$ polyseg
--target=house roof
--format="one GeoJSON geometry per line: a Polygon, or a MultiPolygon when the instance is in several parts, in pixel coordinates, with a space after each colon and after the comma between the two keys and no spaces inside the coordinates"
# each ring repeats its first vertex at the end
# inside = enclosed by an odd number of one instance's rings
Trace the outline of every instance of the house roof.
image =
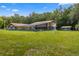
{"type": "Polygon", "coordinates": [[[39,22],[35,22],[29,25],[35,26],[33,25],[38,25],[48,23],[53,21],[41,21],[39,22]]]}
{"type": "Polygon", "coordinates": [[[17,23],[11,23],[12,25],[17,26],[33,26],[43,24],[48,23],[53,21],[54,20],[50,21],[45,21],[35,22],[31,24],[27,24],[17,23]]]}
{"type": "Polygon", "coordinates": [[[30,26],[30,24],[26,24],[18,23],[11,23],[12,25],[17,26],[30,26]]]}

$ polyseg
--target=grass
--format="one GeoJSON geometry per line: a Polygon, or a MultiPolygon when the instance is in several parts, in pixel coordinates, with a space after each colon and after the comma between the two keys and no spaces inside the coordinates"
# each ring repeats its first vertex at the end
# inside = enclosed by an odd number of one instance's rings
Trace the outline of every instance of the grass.
{"type": "Polygon", "coordinates": [[[38,32],[24,31],[12,31],[4,30],[0,30],[0,56],[27,56],[25,55],[30,56],[79,56],[79,32],[77,31],[48,31],[38,32]]]}

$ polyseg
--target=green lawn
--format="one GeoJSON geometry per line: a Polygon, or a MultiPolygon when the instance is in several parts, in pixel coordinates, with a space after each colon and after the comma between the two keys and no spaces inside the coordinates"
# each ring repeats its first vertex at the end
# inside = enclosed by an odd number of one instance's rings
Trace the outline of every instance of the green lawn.
{"type": "Polygon", "coordinates": [[[24,55],[31,56],[53,56],[58,55],[56,56],[62,55],[60,56],[67,55],[69,56],[74,55],[72,56],[77,55],[75,56],[79,55],[79,32],[77,31],[49,31],[37,32],[23,31],[14,31],[0,30],[0,55],[7,56],[5,55],[20,56],[26,56],[24,55]]]}

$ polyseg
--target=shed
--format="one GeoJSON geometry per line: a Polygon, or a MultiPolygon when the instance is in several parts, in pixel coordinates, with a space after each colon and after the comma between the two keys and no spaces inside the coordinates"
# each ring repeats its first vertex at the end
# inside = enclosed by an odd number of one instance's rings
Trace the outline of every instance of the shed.
{"type": "Polygon", "coordinates": [[[71,27],[73,26],[62,26],[61,29],[64,30],[71,30],[71,27]]]}

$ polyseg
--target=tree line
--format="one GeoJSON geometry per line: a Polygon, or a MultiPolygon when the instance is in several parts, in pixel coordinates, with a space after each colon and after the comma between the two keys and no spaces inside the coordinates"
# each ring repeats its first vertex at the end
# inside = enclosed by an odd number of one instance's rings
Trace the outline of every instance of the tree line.
{"type": "Polygon", "coordinates": [[[40,14],[34,12],[32,13],[28,16],[22,16],[18,14],[14,14],[13,16],[7,16],[9,17],[5,16],[0,16],[0,28],[2,28],[6,27],[11,23],[20,23],[29,24],[35,22],[42,21],[51,20],[55,20],[57,23],[57,29],[60,29],[61,26],[72,26],[72,29],[74,29],[77,24],[78,26],[79,22],[79,4],[72,4],[74,5],[69,6],[71,7],[65,8],[62,6],[59,7],[61,8],[55,9],[55,10],[51,12],[47,12],[40,14]]]}

